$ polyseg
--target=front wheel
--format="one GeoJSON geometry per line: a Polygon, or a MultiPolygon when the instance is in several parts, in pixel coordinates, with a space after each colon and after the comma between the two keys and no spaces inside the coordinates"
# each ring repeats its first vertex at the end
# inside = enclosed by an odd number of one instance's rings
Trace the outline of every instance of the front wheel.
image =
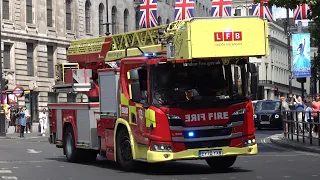
{"type": "Polygon", "coordinates": [[[117,135],[116,140],[116,154],[117,160],[120,165],[124,170],[129,171],[134,171],[138,169],[138,165],[136,161],[134,161],[132,154],[131,143],[129,135],[126,129],[122,128],[117,135]]]}
{"type": "Polygon", "coordinates": [[[207,164],[215,171],[222,171],[226,170],[232,166],[235,162],[237,158],[237,156],[226,156],[222,157],[218,157],[210,158],[206,159],[207,164]]]}

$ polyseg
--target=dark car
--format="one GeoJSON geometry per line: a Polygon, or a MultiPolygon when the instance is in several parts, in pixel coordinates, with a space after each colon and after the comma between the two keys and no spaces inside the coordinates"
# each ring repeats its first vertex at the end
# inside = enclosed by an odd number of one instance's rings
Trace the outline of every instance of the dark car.
{"type": "Polygon", "coordinates": [[[259,129],[264,128],[273,128],[282,129],[282,125],[281,106],[280,107],[281,103],[279,100],[261,100],[256,103],[254,109],[255,114],[254,115],[255,126],[259,129]]]}

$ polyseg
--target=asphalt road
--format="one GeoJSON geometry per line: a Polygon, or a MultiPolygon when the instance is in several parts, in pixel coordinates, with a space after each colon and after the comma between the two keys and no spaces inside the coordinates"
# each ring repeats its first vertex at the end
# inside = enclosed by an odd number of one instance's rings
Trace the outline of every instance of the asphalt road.
{"type": "Polygon", "coordinates": [[[253,180],[257,179],[278,180],[299,180],[303,179],[314,180],[320,179],[320,173],[319,169],[320,161],[320,155],[295,151],[281,148],[272,145],[268,139],[269,136],[280,133],[278,131],[257,131],[257,138],[259,142],[259,155],[255,156],[239,157],[233,168],[226,172],[222,173],[213,173],[204,161],[199,160],[195,161],[184,161],[167,163],[159,165],[146,165],[143,172],[135,173],[124,172],[114,163],[109,162],[103,159],[99,159],[96,163],[87,165],[83,164],[74,164],[65,162],[65,158],[62,154],[62,150],[58,149],[46,142],[42,142],[34,140],[7,139],[9,140],[0,139],[0,179],[37,180],[83,180],[94,179],[126,180],[129,178],[132,180],[217,180],[240,179],[253,180]]]}

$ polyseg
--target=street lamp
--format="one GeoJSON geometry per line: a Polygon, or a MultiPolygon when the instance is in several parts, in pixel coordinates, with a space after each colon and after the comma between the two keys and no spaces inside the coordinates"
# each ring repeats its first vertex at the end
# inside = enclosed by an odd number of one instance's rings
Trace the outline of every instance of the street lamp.
{"type": "MultiPolygon", "coordinates": [[[[2,11],[0,14],[0,46],[0,82],[1,80],[0,89],[1,93],[0,94],[0,102],[1,106],[0,113],[0,136],[6,136],[6,129],[5,114],[2,108],[3,108],[3,102],[2,95],[4,88],[4,84],[2,80],[3,78],[2,58],[2,33],[1,35],[2,27],[2,11]]],[[[0,9],[2,9],[1,4],[0,2],[0,9]]]]}

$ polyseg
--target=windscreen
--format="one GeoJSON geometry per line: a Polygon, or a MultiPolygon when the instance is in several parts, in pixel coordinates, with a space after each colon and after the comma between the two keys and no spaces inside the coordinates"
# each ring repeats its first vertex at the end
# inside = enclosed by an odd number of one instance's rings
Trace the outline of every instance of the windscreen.
{"type": "Polygon", "coordinates": [[[261,102],[257,102],[257,104],[255,108],[256,111],[274,111],[279,110],[280,106],[280,102],[276,101],[269,101],[271,102],[265,101],[259,101],[261,102]]]}
{"type": "Polygon", "coordinates": [[[169,104],[173,104],[193,101],[214,100],[218,97],[225,96],[232,96],[233,83],[231,71],[228,77],[225,67],[217,61],[213,62],[208,62],[186,63],[174,64],[168,63],[164,64],[160,64],[152,68],[152,88],[151,92],[153,97],[153,104],[160,104],[164,105],[169,104]],[[228,83],[228,78],[231,78],[231,83],[232,84],[228,83]]]}

